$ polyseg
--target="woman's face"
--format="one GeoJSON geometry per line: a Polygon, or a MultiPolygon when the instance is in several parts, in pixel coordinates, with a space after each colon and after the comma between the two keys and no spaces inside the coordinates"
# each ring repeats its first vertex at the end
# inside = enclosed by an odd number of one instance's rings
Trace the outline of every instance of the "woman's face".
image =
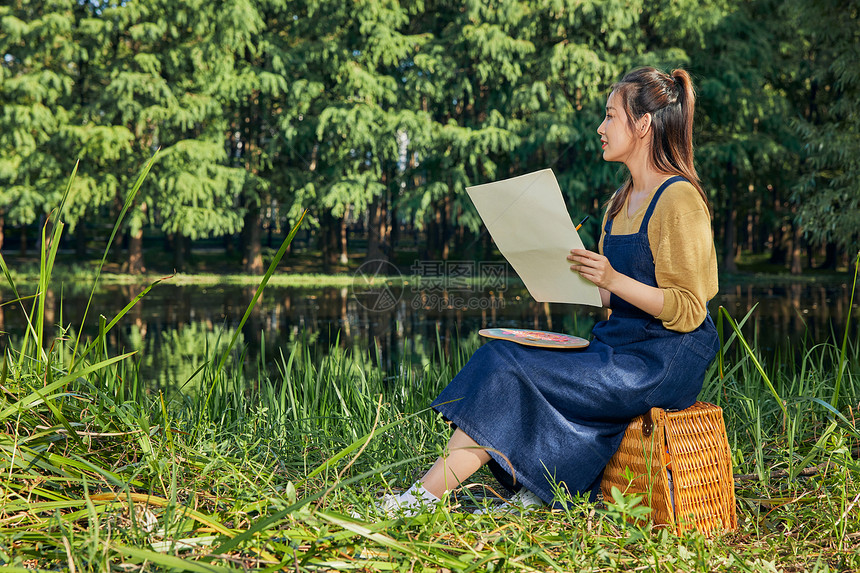
{"type": "Polygon", "coordinates": [[[629,158],[635,149],[637,142],[619,97],[612,91],[607,101],[605,118],[598,128],[597,131],[601,138],[603,154],[603,159],[607,161],[624,162],[629,158]]]}

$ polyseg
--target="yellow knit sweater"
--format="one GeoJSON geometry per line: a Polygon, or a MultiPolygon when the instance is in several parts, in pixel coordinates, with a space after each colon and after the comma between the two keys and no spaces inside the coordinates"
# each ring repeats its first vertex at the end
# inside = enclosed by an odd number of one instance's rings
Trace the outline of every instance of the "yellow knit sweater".
{"type": "MultiPolygon", "coordinates": [[[[675,182],[665,189],[654,209],[648,229],[648,237],[654,261],[657,284],[664,292],[664,308],[656,318],[668,329],[680,332],[689,332],[701,325],[707,314],[707,302],[718,293],[717,261],[708,209],[698,192],[689,182],[675,182]]],[[[657,187],[632,216],[628,216],[627,203],[616,216],[611,231],[612,236],[637,233],[657,187]]],[[[598,251],[603,252],[603,234],[601,234],[598,251]]],[[[605,214],[602,229],[607,224],[605,214]]]]}

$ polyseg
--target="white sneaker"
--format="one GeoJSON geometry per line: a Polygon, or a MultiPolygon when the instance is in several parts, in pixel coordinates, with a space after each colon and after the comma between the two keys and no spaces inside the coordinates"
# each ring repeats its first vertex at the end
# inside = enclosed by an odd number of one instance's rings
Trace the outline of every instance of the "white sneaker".
{"type": "Polygon", "coordinates": [[[507,501],[501,504],[485,509],[478,509],[472,513],[480,515],[491,514],[507,514],[520,515],[537,509],[546,505],[541,498],[529,490],[522,488],[517,492],[507,501]]]}
{"type": "MultiPolygon", "coordinates": [[[[386,494],[374,503],[372,509],[377,514],[388,518],[405,517],[413,517],[425,511],[432,511],[439,500],[422,486],[416,483],[406,491],[399,494],[386,494]]],[[[361,518],[361,514],[354,510],[351,515],[355,518],[361,518]]]]}

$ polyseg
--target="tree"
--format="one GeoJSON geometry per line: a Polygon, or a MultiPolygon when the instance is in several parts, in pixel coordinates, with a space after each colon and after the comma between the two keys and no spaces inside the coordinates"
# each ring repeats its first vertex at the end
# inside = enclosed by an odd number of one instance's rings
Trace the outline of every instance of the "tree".
{"type": "MultiPolygon", "coordinates": [[[[713,10],[717,16],[703,32],[702,41],[688,46],[690,57],[689,69],[698,83],[697,130],[697,163],[706,189],[710,190],[714,214],[715,235],[721,239],[722,271],[735,272],[744,234],[753,234],[753,221],[759,224],[768,221],[780,227],[791,227],[791,216],[782,211],[784,200],[796,170],[796,161],[793,155],[793,139],[786,128],[791,110],[783,91],[773,82],[780,45],[780,27],[770,22],[771,1],[765,0],[751,3],[715,3],[713,10]]],[[[787,241],[785,254],[789,254],[797,243],[789,229],[781,236],[787,241]]],[[[772,238],[779,244],[780,236],[772,238]]]]}
{"type": "Polygon", "coordinates": [[[816,244],[834,243],[852,253],[860,249],[860,137],[860,75],[857,63],[860,59],[860,1],[824,0],[815,3],[801,2],[793,3],[785,15],[801,34],[792,46],[804,65],[797,68],[810,70],[802,83],[807,95],[794,123],[803,143],[802,175],[792,197],[797,207],[797,220],[807,237],[816,244]]]}
{"type": "Polygon", "coordinates": [[[400,65],[411,57],[424,38],[402,32],[409,21],[407,12],[395,1],[377,0],[351,5],[331,0],[315,0],[295,4],[295,34],[305,39],[298,47],[297,59],[302,60],[310,85],[303,90],[308,112],[303,113],[294,124],[296,137],[292,141],[304,160],[300,166],[306,170],[306,175],[295,177],[294,181],[301,182],[296,198],[297,205],[313,205],[323,242],[325,265],[345,261],[345,226],[347,216],[358,218],[367,215],[368,259],[386,259],[391,255],[389,210],[393,211],[400,186],[400,137],[417,138],[425,128],[426,117],[404,106],[400,65]]]}
{"type": "Polygon", "coordinates": [[[401,215],[426,233],[425,257],[449,258],[454,230],[459,228],[477,232],[482,224],[465,192],[466,186],[510,174],[521,139],[519,132],[522,122],[513,105],[513,93],[526,72],[524,63],[534,51],[534,45],[528,36],[529,10],[524,2],[506,0],[493,6],[468,2],[460,6],[443,2],[420,3],[409,7],[415,12],[410,30],[427,34],[428,38],[413,57],[403,65],[403,81],[409,107],[427,114],[433,124],[409,136],[412,143],[403,179],[409,182],[400,202],[401,215]]]}
{"type": "MultiPolygon", "coordinates": [[[[47,3],[23,0],[14,6],[0,7],[0,57],[0,99],[2,106],[0,123],[0,224],[27,225],[38,221],[58,203],[64,184],[74,164],[74,158],[62,155],[65,127],[71,122],[70,103],[74,82],[76,47],[72,37],[74,0],[47,3]]],[[[27,236],[22,231],[21,250],[26,250],[27,236]]]]}
{"type": "MultiPolygon", "coordinates": [[[[79,256],[86,257],[87,224],[99,220],[102,211],[121,203],[121,197],[131,188],[131,180],[139,166],[140,149],[136,147],[135,135],[127,125],[111,123],[108,119],[114,114],[105,114],[105,108],[104,91],[114,70],[112,55],[115,51],[114,41],[116,29],[108,4],[95,0],[87,2],[76,2],[74,8],[74,24],[71,31],[73,42],[76,48],[73,67],[74,75],[70,105],[73,120],[66,125],[62,134],[63,156],[80,158],[80,165],[75,179],[71,201],[67,204],[66,217],[76,238],[76,250],[79,256]]],[[[138,270],[132,257],[130,272],[138,270]]]]}
{"type": "Polygon", "coordinates": [[[301,31],[307,26],[314,27],[314,35],[332,23],[305,19],[305,5],[281,0],[258,0],[253,2],[239,1],[222,5],[216,16],[219,57],[228,64],[221,76],[215,79],[213,92],[223,106],[223,114],[228,123],[229,164],[243,171],[244,178],[239,200],[244,210],[243,237],[243,265],[246,273],[263,273],[260,232],[264,207],[270,206],[275,213],[284,204],[295,218],[300,211],[294,189],[303,187],[307,181],[305,153],[314,134],[306,119],[313,101],[322,93],[323,88],[309,68],[303,46],[308,41],[301,31]]]}
{"type": "Polygon", "coordinates": [[[640,20],[649,18],[650,11],[641,6],[615,2],[557,2],[544,2],[536,14],[533,35],[537,42],[532,72],[529,82],[520,87],[517,97],[523,108],[536,110],[524,138],[521,154],[532,157],[533,168],[553,167],[574,218],[590,213],[592,219],[582,232],[592,235],[595,242],[598,236],[603,202],[619,183],[619,166],[602,160],[597,126],[601,123],[610,86],[650,49],[646,44],[640,20]]]}
{"type": "Polygon", "coordinates": [[[142,271],[141,235],[145,225],[156,223],[171,239],[175,269],[183,269],[190,239],[236,232],[241,226],[241,214],[235,203],[243,180],[243,170],[228,167],[225,139],[228,124],[215,93],[230,68],[224,59],[221,40],[216,35],[216,6],[186,0],[182,2],[162,1],[122,4],[103,11],[101,17],[112,24],[112,73],[100,104],[107,122],[125,127],[132,131],[138,152],[149,154],[160,148],[162,152],[149,183],[140,191],[129,217],[131,271],[142,271]]]}

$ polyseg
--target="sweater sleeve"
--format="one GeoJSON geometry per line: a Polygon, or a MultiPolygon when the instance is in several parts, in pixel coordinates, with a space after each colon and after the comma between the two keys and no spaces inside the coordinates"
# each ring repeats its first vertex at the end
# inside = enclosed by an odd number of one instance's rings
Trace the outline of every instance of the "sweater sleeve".
{"type": "Polygon", "coordinates": [[[654,257],[657,284],[664,292],[664,308],[656,318],[668,329],[680,332],[689,332],[701,325],[707,314],[707,302],[718,292],[718,281],[716,255],[708,210],[695,188],[688,184],[678,184],[668,187],[655,209],[648,232],[652,253],[654,257]]]}

